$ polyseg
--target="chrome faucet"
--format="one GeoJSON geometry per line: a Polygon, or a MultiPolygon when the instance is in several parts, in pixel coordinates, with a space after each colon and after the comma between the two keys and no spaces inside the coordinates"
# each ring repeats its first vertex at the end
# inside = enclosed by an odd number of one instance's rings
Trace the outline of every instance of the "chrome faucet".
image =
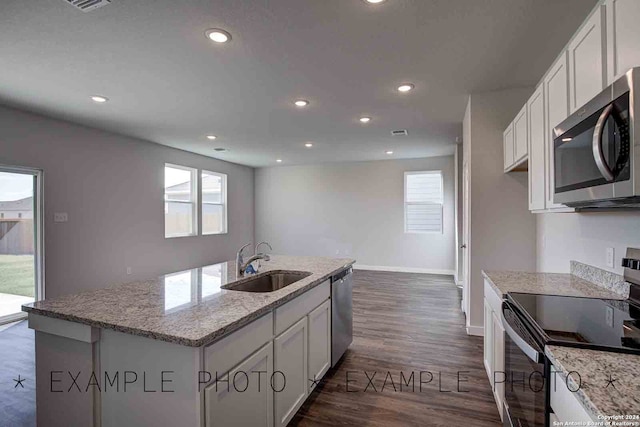
{"type": "Polygon", "coordinates": [[[237,279],[243,276],[246,270],[250,264],[257,260],[263,259],[268,260],[268,255],[264,254],[255,254],[249,258],[245,263],[244,259],[243,254],[244,249],[251,245],[251,243],[248,243],[241,248],[237,253],[236,258],[236,265],[237,279]]]}
{"type": "MultiPolygon", "coordinates": [[[[259,253],[258,251],[260,246],[264,244],[264,245],[268,246],[269,250],[273,251],[273,249],[269,243],[265,241],[259,242],[261,243],[256,244],[254,251],[254,255],[258,255],[259,253]]],[[[270,258],[268,254],[263,254],[265,255],[264,260],[269,262],[270,258]]]]}

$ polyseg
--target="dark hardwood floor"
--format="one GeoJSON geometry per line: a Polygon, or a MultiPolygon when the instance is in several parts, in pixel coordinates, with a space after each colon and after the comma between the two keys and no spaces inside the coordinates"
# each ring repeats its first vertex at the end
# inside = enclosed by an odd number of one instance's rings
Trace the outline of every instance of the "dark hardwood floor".
{"type": "Polygon", "coordinates": [[[28,328],[27,321],[22,321],[6,329],[0,330],[0,427],[31,427],[36,425],[35,416],[35,364],[34,331],[28,328]],[[19,376],[26,379],[19,385],[15,380],[19,376]]]}
{"type": "Polygon", "coordinates": [[[450,277],[433,275],[364,271],[356,271],[353,296],[354,312],[354,341],[339,365],[328,373],[322,383],[297,413],[289,426],[449,426],[498,427],[502,425],[483,364],[482,338],[467,336],[464,325],[464,317],[460,309],[460,292],[450,277]],[[423,384],[420,390],[420,379],[421,370],[423,384]],[[411,373],[415,376],[412,389],[411,373]],[[368,384],[371,377],[373,385],[368,384]]]}

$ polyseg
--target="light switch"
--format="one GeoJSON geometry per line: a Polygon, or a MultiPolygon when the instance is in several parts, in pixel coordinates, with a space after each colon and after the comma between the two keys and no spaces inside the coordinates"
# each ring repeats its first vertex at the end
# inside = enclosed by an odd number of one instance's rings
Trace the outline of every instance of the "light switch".
{"type": "Polygon", "coordinates": [[[610,268],[614,268],[614,248],[610,247],[606,249],[606,266],[610,268]]]}
{"type": "Polygon", "coordinates": [[[64,223],[68,221],[68,214],[65,212],[61,213],[54,213],[54,222],[59,223],[64,223]]]}

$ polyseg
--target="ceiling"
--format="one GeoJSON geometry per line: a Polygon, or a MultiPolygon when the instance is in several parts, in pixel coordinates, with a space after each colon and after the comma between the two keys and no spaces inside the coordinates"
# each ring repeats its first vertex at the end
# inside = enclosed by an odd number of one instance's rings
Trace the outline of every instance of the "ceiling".
{"type": "Polygon", "coordinates": [[[461,129],[467,94],[536,84],[593,6],[597,0],[389,0],[376,6],[361,0],[113,0],[110,5],[85,13],[67,4],[65,0],[2,0],[0,7],[0,103],[254,167],[274,165],[279,157],[283,165],[432,156],[451,153],[461,129]],[[231,42],[216,45],[204,36],[208,28],[222,28],[232,34],[231,42]],[[402,82],[413,82],[415,90],[400,94],[395,88],[402,82]],[[109,97],[108,103],[96,104],[88,98],[97,94],[109,97]],[[309,100],[310,106],[300,109],[292,104],[297,97],[309,100]],[[391,130],[408,129],[408,136],[391,137],[391,130]],[[364,114],[373,120],[364,126],[357,119],[364,114]],[[228,152],[216,153],[214,147],[228,147],[228,152]],[[219,136],[215,141],[206,140],[207,133],[219,136]],[[315,145],[309,149],[303,145],[310,140],[315,145]]]}

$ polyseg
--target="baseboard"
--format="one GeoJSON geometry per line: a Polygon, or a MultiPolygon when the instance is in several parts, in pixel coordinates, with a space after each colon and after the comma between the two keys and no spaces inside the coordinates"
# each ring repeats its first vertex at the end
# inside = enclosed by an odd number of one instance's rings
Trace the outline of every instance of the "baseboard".
{"type": "Polygon", "coordinates": [[[430,269],[417,268],[405,267],[383,266],[376,266],[357,264],[352,265],[354,269],[359,270],[383,271],[392,272],[417,273],[440,275],[454,276],[456,271],[452,270],[430,269]]]}
{"type": "Polygon", "coordinates": [[[477,336],[484,336],[484,328],[479,326],[466,326],[466,330],[468,335],[477,336]]]}

